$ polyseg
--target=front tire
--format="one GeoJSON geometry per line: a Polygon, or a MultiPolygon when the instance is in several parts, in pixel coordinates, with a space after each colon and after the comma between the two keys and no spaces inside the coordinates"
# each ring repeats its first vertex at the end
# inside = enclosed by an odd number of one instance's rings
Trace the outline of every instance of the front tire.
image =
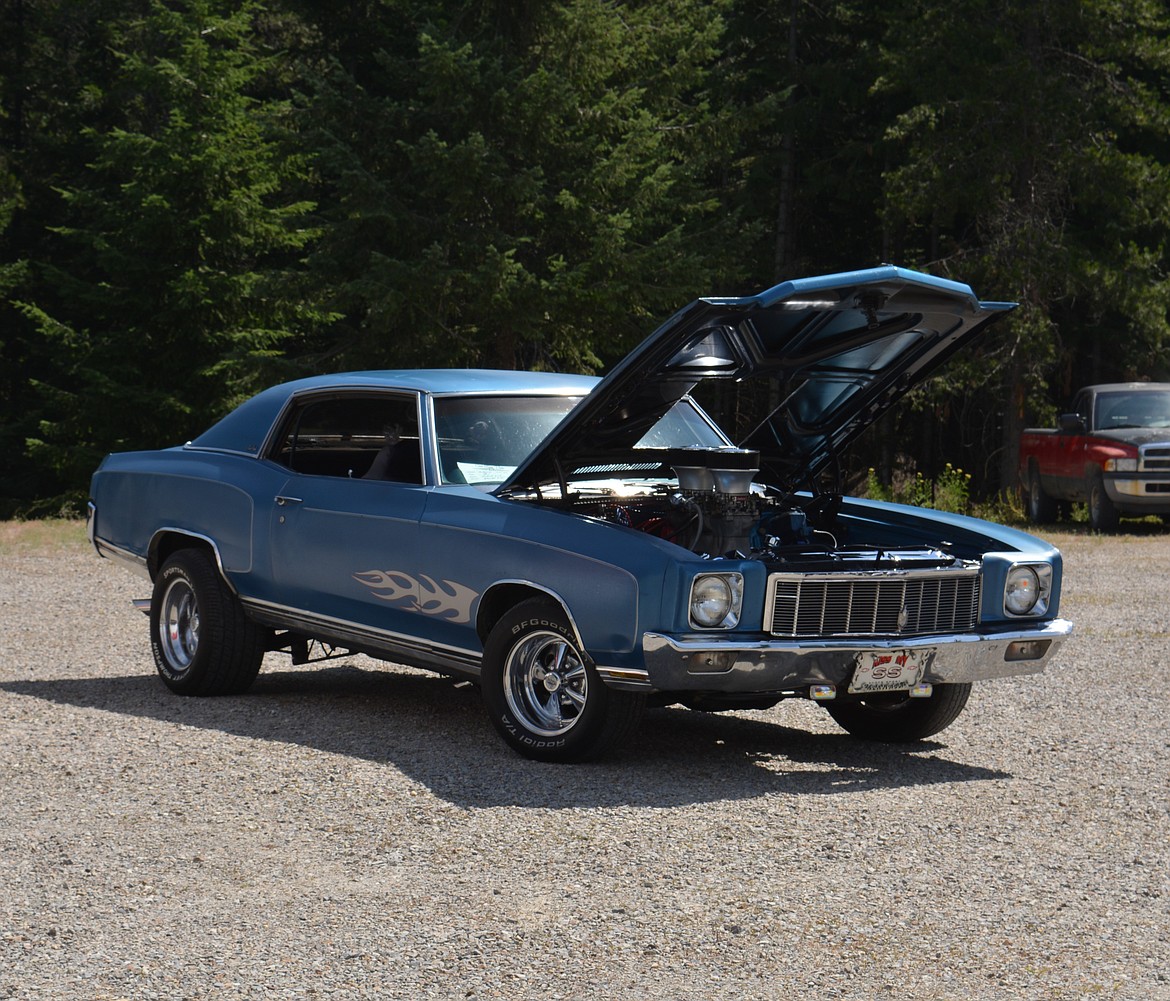
{"type": "Polygon", "coordinates": [[[1090,528],[1095,532],[1110,533],[1117,530],[1120,518],[1119,512],[1107,494],[1101,472],[1097,471],[1090,475],[1087,487],[1087,505],[1090,528]]]}
{"type": "Polygon", "coordinates": [[[266,632],[247,618],[238,600],[224,580],[210,555],[205,550],[192,548],[177,551],[163,564],[155,580],[150,617],[151,647],[159,677],[175,694],[205,696],[236,694],[248,690],[258,673],[265,649],[266,632]]]}
{"type": "Polygon", "coordinates": [[[563,610],[554,602],[540,598],[524,601],[505,614],[492,630],[485,645],[481,679],[482,695],[492,723],[506,742],[522,756],[555,763],[595,759],[627,739],[638,725],[645,705],[644,695],[611,689],[603,683],[590,659],[580,647],[563,610]]]}
{"type": "Polygon", "coordinates": [[[905,693],[882,693],[855,700],[829,701],[822,704],[835,721],[850,734],[863,739],[891,743],[914,742],[937,734],[956,720],[968,701],[972,685],[966,684],[936,684],[930,698],[911,698],[905,693]]]}

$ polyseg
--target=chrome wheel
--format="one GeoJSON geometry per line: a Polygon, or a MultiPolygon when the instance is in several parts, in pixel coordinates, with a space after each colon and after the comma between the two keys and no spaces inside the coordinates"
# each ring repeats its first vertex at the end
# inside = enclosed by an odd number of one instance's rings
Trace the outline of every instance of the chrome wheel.
{"type": "Polygon", "coordinates": [[[643,694],[610,688],[601,680],[562,606],[543,597],[532,597],[508,609],[493,626],[485,643],[481,674],[481,694],[493,725],[511,748],[531,759],[554,762],[592,760],[625,741],[636,727],[647,700],[643,694]]]}
{"type": "Polygon", "coordinates": [[[505,699],[510,710],[531,731],[542,736],[558,736],[571,729],[579,720],[587,702],[589,682],[585,666],[576,650],[559,634],[547,631],[537,631],[527,636],[512,648],[505,661],[503,675],[505,699]]]}
{"type": "Polygon", "coordinates": [[[190,584],[185,578],[180,577],[171,581],[163,596],[159,617],[159,643],[164,656],[174,671],[181,672],[189,668],[196,654],[199,643],[200,615],[195,593],[190,584]]]}
{"type": "Polygon", "coordinates": [[[1057,512],[1055,500],[1043,491],[1038,471],[1034,467],[1030,472],[1027,499],[1027,511],[1030,521],[1035,524],[1044,524],[1052,522],[1056,519],[1057,512]]]}
{"type": "Polygon", "coordinates": [[[1104,486],[1102,475],[1098,472],[1090,477],[1087,489],[1087,506],[1089,522],[1091,530],[1107,533],[1115,531],[1119,524],[1119,513],[1108,495],[1104,486]]]}
{"type": "Polygon", "coordinates": [[[175,551],[162,565],[157,573],[151,602],[150,631],[152,653],[159,676],[172,691],[184,695],[215,695],[238,694],[248,689],[258,673],[271,634],[247,619],[240,602],[222,575],[211,552],[201,548],[188,548],[175,551]]]}

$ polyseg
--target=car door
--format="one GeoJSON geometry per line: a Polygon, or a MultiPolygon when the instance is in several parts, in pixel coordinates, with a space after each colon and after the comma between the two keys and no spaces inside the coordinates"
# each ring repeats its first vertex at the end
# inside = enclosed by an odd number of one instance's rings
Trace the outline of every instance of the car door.
{"type": "MultiPolygon", "coordinates": [[[[1053,491],[1055,496],[1077,499],[1085,495],[1085,477],[1084,466],[1086,455],[1086,434],[1058,429],[1052,474],[1054,478],[1053,491]]],[[[1071,412],[1083,415],[1087,427],[1091,427],[1092,416],[1089,412],[1091,400],[1086,394],[1080,393],[1073,403],[1071,412]]]]}
{"type": "Polygon", "coordinates": [[[416,637],[426,630],[426,617],[419,615],[419,583],[424,561],[418,527],[429,487],[424,482],[418,394],[359,392],[317,394],[294,403],[269,457],[290,470],[269,514],[270,601],[287,609],[303,611],[320,632],[322,622],[359,627],[373,634],[416,637]]]}

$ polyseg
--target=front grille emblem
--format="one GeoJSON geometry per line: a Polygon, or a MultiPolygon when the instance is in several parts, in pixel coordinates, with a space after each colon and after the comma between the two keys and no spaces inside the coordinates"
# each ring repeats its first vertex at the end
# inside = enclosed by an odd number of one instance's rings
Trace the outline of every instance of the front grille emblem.
{"type": "Polygon", "coordinates": [[[897,625],[898,631],[904,631],[909,623],[909,611],[906,605],[904,603],[899,612],[897,620],[897,625]]]}

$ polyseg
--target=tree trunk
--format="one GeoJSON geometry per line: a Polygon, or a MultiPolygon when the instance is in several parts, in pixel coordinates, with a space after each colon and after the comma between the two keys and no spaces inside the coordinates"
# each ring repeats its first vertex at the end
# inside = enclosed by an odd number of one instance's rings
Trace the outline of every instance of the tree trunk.
{"type": "MultiPolygon", "coordinates": [[[[774,277],[777,282],[793,277],[791,273],[795,243],[793,231],[796,145],[795,136],[795,123],[790,115],[780,141],[780,150],[775,248],[774,253],[774,277]]],[[[797,14],[800,0],[792,0],[789,23],[787,60],[790,84],[795,82],[797,75],[797,14]]],[[[791,91],[787,103],[792,105],[791,91]]]]}
{"type": "Polygon", "coordinates": [[[1024,405],[1027,389],[1022,376],[1021,364],[1017,355],[1013,354],[1006,378],[1006,391],[1007,404],[1004,408],[1002,424],[1000,453],[998,467],[999,490],[1000,496],[1009,497],[1018,487],[1019,438],[1024,426],[1024,405]]]}

